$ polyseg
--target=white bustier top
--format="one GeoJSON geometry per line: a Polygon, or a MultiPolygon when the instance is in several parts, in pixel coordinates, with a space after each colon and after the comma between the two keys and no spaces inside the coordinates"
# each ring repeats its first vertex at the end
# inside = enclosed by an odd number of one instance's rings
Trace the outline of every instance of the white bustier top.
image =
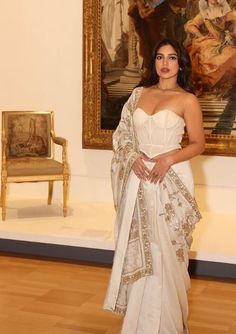
{"type": "Polygon", "coordinates": [[[167,152],[172,150],[181,148],[180,144],[184,133],[184,128],[185,124],[184,119],[171,110],[167,109],[164,109],[152,115],[148,115],[143,109],[137,108],[134,112],[133,116],[134,124],[136,131],[138,141],[139,145],[139,150],[144,153],[150,158],[152,158],[159,154],[167,152]]]}

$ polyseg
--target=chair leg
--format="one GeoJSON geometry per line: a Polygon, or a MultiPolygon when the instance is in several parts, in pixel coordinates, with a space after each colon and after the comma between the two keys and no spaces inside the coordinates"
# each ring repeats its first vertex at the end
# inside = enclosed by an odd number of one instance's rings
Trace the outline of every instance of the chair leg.
{"type": "Polygon", "coordinates": [[[48,187],[49,185],[48,192],[48,205],[51,205],[52,201],[53,189],[53,181],[49,181],[48,187]]]}
{"type": "Polygon", "coordinates": [[[1,198],[2,214],[2,220],[5,221],[6,217],[6,193],[7,183],[5,179],[6,178],[2,178],[1,189],[1,198]]]}
{"type": "Polygon", "coordinates": [[[65,177],[63,180],[63,216],[66,217],[67,215],[67,204],[68,188],[68,177],[65,177]]]}

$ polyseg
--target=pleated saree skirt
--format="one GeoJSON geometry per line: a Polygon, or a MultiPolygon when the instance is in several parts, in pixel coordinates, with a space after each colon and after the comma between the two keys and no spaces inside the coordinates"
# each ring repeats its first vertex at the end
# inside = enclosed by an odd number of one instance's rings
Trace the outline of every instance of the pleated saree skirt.
{"type": "MultiPolygon", "coordinates": [[[[141,278],[128,286],[128,302],[126,314],[124,318],[121,334],[188,334],[187,322],[188,314],[188,306],[187,291],[190,286],[190,278],[188,272],[188,248],[186,244],[185,251],[184,261],[178,261],[175,250],[173,246],[173,239],[170,234],[165,215],[162,214],[163,210],[162,191],[162,183],[154,184],[146,181],[143,182],[144,196],[147,213],[149,234],[151,245],[153,275],[141,278]]],[[[194,184],[190,164],[188,160],[174,165],[171,167],[178,176],[193,197],[194,184]]],[[[151,162],[145,162],[148,168],[150,169],[155,165],[151,162]]]]}

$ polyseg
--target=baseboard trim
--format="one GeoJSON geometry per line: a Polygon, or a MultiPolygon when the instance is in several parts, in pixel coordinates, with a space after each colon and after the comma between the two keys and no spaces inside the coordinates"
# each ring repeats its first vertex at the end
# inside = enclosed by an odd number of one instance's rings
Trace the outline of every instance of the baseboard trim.
{"type": "MultiPolygon", "coordinates": [[[[51,244],[6,239],[0,239],[0,251],[2,254],[7,253],[12,255],[37,257],[41,258],[72,261],[75,262],[86,262],[93,263],[97,265],[104,265],[111,266],[113,259],[114,252],[111,250],[106,250],[71,246],[51,244]]],[[[189,271],[190,275],[207,276],[218,278],[231,279],[236,279],[236,265],[226,263],[196,260],[190,260],[189,267],[189,271]]]]}

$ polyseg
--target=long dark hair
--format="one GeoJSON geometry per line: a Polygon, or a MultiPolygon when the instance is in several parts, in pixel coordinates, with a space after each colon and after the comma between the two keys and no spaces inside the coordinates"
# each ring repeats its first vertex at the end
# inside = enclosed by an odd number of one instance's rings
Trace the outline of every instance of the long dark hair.
{"type": "Polygon", "coordinates": [[[157,51],[163,46],[167,45],[171,45],[177,53],[178,61],[180,69],[178,73],[177,82],[179,86],[189,92],[193,93],[193,89],[191,81],[191,60],[187,51],[178,41],[167,38],[165,38],[157,44],[153,50],[151,60],[149,67],[140,82],[138,86],[149,87],[158,83],[159,81],[159,77],[156,71],[155,64],[157,51]]]}

